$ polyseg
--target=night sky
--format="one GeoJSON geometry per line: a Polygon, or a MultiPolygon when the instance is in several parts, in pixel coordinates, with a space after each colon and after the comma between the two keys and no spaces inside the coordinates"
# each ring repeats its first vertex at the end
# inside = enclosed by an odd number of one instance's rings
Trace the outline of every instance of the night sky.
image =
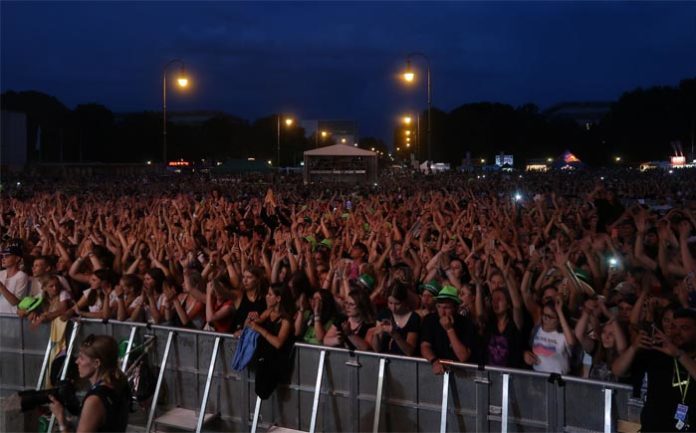
{"type": "MultiPolygon", "coordinates": [[[[170,58],[184,58],[194,86],[184,94],[169,92],[169,110],[221,110],[250,120],[277,112],[291,113],[301,119],[357,119],[362,136],[373,135],[391,141],[391,131],[399,114],[426,108],[425,80],[407,88],[398,78],[408,52],[421,50],[432,59],[433,105],[446,111],[469,102],[492,101],[518,105],[533,101],[543,109],[562,100],[614,100],[624,91],[654,85],[676,85],[680,79],[696,76],[696,2],[650,3],[587,2],[583,3],[520,2],[454,3],[418,2],[214,2],[112,2],[1,2],[0,90],[37,90],[56,96],[71,109],[78,103],[99,102],[115,112],[161,110],[161,68],[170,58]]],[[[423,71],[424,63],[416,61],[415,66],[423,71]]]]}

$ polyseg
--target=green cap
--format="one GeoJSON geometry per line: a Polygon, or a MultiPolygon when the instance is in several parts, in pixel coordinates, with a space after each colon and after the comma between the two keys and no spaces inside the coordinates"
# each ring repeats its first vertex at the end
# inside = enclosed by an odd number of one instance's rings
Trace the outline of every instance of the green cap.
{"type": "Polygon", "coordinates": [[[39,296],[35,297],[28,296],[23,298],[19,303],[18,308],[27,311],[25,312],[30,312],[38,308],[43,302],[43,298],[39,296]]]}
{"type": "Polygon", "coordinates": [[[441,289],[441,285],[437,280],[433,279],[424,285],[424,289],[436,296],[438,295],[441,289]]]}
{"type": "Polygon", "coordinates": [[[437,302],[446,302],[451,301],[458,305],[462,302],[459,297],[457,288],[452,286],[446,285],[440,291],[436,298],[437,302]]]}
{"type": "Polygon", "coordinates": [[[310,235],[304,237],[304,240],[308,241],[312,246],[313,247],[315,247],[317,244],[316,238],[314,236],[310,235]]]}
{"type": "Polygon", "coordinates": [[[369,290],[371,290],[374,288],[375,280],[371,275],[367,274],[361,274],[358,279],[358,282],[369,290]]]}
{"type": "Polygon", "coordinates": [[[332,240],[327,238],[325,239],[323,239],[319,244],[320,246],[324,246],[330,249],[332,248],[333,244],[332,240]]]}

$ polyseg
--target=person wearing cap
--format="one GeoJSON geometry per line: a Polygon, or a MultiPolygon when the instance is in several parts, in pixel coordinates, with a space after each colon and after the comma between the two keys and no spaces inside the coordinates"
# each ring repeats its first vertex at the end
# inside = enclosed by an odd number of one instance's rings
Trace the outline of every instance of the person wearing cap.
{"type": "Polygon", "coordinates": [[[672,331],[670,336],[656,328],[650,333],[640,329],[638,337],[612,364],[612,372],[618,377],[632,369],[632,373],[638,377],[647,374],[647,393],[641,416],[641,432],[663,432],[692,431],[696,430],[696,373],[696,309],[680,309],[674,313],[672,331]]]}
{"type": "Polygon", "coordinates": [[[421,333],[421,343],[420,347],[422,356],[432,365],[432,369],[435,374],[443,374],[445,369],[440,360],[448,360],[458,362],[467,362],[471,358],[475,343],[475,329],[471,321],[457,313],[457,308],[461,301],[458,295],[458,290],[452,286],[444,286],[440,291],[436,299],[436,313],[431,313],[424,318],[421,333]]]}
{"type": "Polygon", "coordinates": [[[429,314],[436,312],[435,299],[439,293],[441,288],[441,284],[437,280],[433,279],[428,282],[422,286],[422,290],[420,294],[420,308],[416,312],[421,318],[425,318],[429,314]]]}
{"type": "Polygon", "coordinates": [[[13,314],[17,314],[17,306],[21,300],[25,297],[29,283],[29,276],[19,268],[22,260],[22,252],[20,248],[16,246],[12,246],[3,250],[0,254],[2,254],[2,266],[4,269],[0,271],[0,313],[13,314]]]}

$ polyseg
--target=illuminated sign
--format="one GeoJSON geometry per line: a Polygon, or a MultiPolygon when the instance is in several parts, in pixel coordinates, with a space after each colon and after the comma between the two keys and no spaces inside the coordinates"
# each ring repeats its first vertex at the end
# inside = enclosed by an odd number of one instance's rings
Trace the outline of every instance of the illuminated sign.
{"type": "Polygon", "coordinates": [[[190,162],[181,160],[183,161],[170,161],[168,164],[169,167],[188,167],[192,164],[190,162]]]}
{"type": "Polygon", "coordinates": [[[685,165],[686,163],[686,158],[683,156],[672,156],[671,159],[671,163],[673,167],[681,167],[685,165]]]}

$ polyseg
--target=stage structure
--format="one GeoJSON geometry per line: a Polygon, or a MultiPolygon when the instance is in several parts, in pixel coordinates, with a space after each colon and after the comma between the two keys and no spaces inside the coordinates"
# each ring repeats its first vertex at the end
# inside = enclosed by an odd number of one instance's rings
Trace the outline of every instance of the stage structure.
{"type": "Polygon", "coordinates": [[[304,152],[304,183],[317,182],[366,183],[375,183],[377,179],[378,164],[377,153],[353,146],[342,144],[337,144],[304,152]]]}

